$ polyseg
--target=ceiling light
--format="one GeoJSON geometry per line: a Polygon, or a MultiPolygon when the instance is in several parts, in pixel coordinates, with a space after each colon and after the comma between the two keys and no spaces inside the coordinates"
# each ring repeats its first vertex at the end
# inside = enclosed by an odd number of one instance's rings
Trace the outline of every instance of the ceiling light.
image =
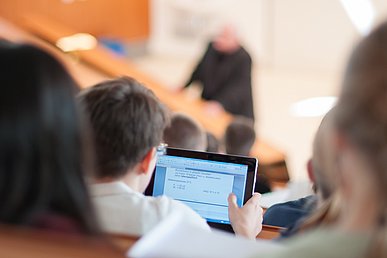
{"type": "Polygon", "coordinates": [[[95,48],[97,45],[97,39],[93,36],[87,33],[79,33],[69,36],[63,37],[57,40],[56,45],[59,48],[63,51],[66,52],[85,50],[89,50],[95,48]]]}
{"type": "Polygon", "coordinates": [[[293,116],[298,117],[317,117],[325,115],[335,104],[337,100],[337,97],[329,96],[325,96],[327,97],[320,97],[310,98],[294,103],[291,107],[290,112],[293,116]]]}

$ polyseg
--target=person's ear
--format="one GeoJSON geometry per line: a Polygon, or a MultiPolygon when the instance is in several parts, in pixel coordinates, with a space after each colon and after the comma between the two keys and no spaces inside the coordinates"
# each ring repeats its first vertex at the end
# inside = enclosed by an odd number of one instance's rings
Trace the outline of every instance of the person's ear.
{"type": "Polygon", "coordinates": [[[346,162],[347,164],[346,158],[348,154],[348,143],[346,138],[343,134],[338,131],[336,131],[333,135],[333,142],[336,155],[335,158],[335,162],[337,174],[336,178],[338,186],[338,187],[345,196],[350,196],[351,194],[351,189],[348,183],[349,180],[348,173],[344,173],[346,172],[346,162]]]}
{"type": "Polygon", "coordinates": [[[308,176],[311,182],[314,184],[316,183],[314,171],[313,167],[313,163],[312,158],[310,158],[307,163],[307,170],[308,176]]]}
{"type": "Polygon", "coordinates": [[[153,171],[154,161],[154,159],[156,155],[156,148],[152,147],[147,153],[143,159],[140,163],[140,173],[145,174],[146,174],[153,171]]]}
{"type": "Polygon", "coordinates": [[[332,133],[333,142],[334,146],[334,148],[336,151],[336,153],[340,153],[342,150],[346,149],[348,144],[345,136],[340,132],[336,130],[336,131],[332,133]]]}

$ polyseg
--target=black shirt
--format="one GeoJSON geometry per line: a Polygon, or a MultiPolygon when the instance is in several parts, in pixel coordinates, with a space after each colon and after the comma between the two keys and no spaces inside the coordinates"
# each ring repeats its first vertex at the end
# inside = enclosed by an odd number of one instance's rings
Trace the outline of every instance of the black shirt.
{"type": "Polygon", "coordinates": [[[251,58],[244,48],[240,47],[237,51],[229,54],[220,52],[215,49],[211,43],[210,43],[205,53],[192,74],[190,80],[186,83],[185,88],[193,82],[197,81],[202,83],[203,87],[202,98],[206,100],[213,100],[221,103],[225,110],[235,115],[242,115],[254,119],[253,105],[251,83],[251,58]]]}

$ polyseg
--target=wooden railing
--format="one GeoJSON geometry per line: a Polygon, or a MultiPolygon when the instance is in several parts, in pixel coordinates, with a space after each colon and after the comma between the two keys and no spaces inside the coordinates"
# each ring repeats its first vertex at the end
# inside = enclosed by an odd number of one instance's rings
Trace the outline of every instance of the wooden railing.
{"type": "Polygon", "coordinates": [[[103,236],[99,237],[91,237],[68,233],[61,233],[44,230],[21,228],[13,226],[0,225],[0,257],[15,258],[21,258],[25,257],[34,258],[67,258],[71,257],[76,258],[112,258],[125,257],[121,248],[114,245],[114,243],[109,242],[109,238],[103,236]]]}

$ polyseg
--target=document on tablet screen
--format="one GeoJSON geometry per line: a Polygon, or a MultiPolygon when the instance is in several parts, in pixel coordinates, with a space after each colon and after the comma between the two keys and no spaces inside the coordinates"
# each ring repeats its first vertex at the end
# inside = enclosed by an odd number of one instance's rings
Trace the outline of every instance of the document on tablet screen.
{"type": "Polygon", "coordinates": [[[189,206],[210,222],[216,222],[229,224],[228,214],[227,205],[228,207],[227,198],[232,191],[237,197],[237,202],[240,207],[243,204],[248,167],[247,165],[197,159],[164,155],[160,155],[158,159],[155,172],[155,179],[153,192],[153,196],[166,195],[170,197],[183,202],[189,206]]]}

